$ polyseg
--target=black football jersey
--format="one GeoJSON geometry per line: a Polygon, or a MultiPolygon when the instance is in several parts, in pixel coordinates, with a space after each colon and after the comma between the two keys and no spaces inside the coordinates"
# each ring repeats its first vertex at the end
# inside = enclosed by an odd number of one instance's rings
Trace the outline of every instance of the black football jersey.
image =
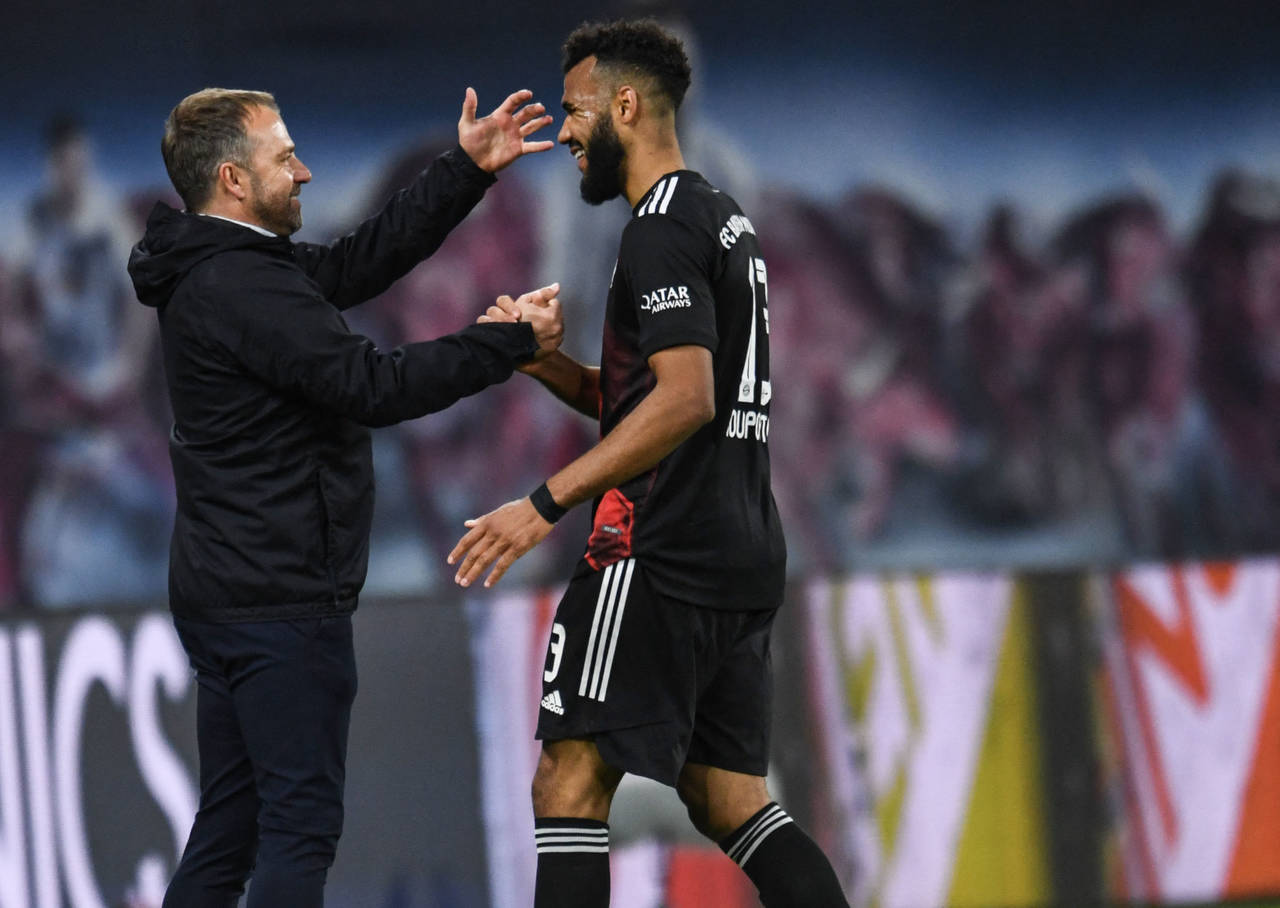
{"type": "Polygon", "coordinates": [[[652,469],[597,498],[583,569],[599,569],[633,555],[645,566],[656,592],[693,604],[728,609],[774,608],[781,602],[785,571],[785,540],[771,490],[768,445],[771,397],[767,269],[752,225],[735,202],[694,172],[682,170],[662,177],[638,203],[624,232],[609,292],[601,358],[601,434],[606,435],[639,404],[656,383],[647,358],[668,347],[695,344],[712,351],[714,365],[716,415],[652,469]]]}

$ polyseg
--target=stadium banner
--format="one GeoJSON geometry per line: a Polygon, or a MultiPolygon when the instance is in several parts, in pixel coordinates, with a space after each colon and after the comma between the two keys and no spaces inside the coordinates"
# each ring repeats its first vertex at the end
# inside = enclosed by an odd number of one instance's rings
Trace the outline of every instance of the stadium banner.
{"type": "MultiPolygon", "coordinates": [[[[198,798],[195,740],[196,683],[167,611],[119,609],[104,613],[58,613],[0,621],[0,908],[158,908],[187,836],[198,798]]],[[[355,615],[359,687],[351,730],[344,832],[325,902],[338,908],[378,908],[444,904],[480,908],[488,904],[473,708],[472,669],[464,639],[468,630],[459,601],[447,600],[424,607],[424,602],[365,603],[355,615]]]]}
{"type": "Polygon", "coordinates": [[[0,624],[0,908],[102,908],[107,905],[158,905],[198,803],[194,764],[194,686],[187,660],[166,613],[60,616],[0,624]]]}
{"type": "Polygon", "coordinates": [[[1280,892],[1280,677],[1276,667],[1280,636],[1280,561],[1269,558],[1238,562],[1136,567],[1096,579],[1093,606],[1103,653],[1098,682],[1106,790],[1113,805],[1108,853],[1110,885],[1114,896],[1158,903],[1244,898],[1280,892]]]}
{"type": "Polygon", "coordinates": [[[1050,862],[1041,771],[1042,738],[1038,725],[1029,603],[1022,585],[1007,575],[950,573],[933,576],[858,576],[845,581],[817,581],[808,586],[804,602],[813,767],[821,782],[812,785],[815,834],[830,852],[857,905],[889,908],[925,906],[1036,905],[1050,902],[1050,862]]]}
{"type": "MultiPolygon", "coordinates": [[[[776,728],[771,789],[827,850],[858,907],[1094,904],[1107,897],[1161,905],[1280,893],[1280,559],[1221,564],[1137,566],[1111,573],[866,575],[793,584],[775,632],[776,728]]],[[[535,867],[529,785],[539,752],[533,733],[559,589],[366,602],[355,615],[360,684],[351,730],[346,826],[326,901],[337,908],[528,906],[535,867]]],[[[196,807],[195,681],[166,611],[157,608],[18,615],[0,622],[0,908],[156,908],[196,807]]],[[[755,894],[734,865],[695,833],[670,789],[629,779],[619,791],[612,831],[615,908],[751,908],[755,894]]]]}

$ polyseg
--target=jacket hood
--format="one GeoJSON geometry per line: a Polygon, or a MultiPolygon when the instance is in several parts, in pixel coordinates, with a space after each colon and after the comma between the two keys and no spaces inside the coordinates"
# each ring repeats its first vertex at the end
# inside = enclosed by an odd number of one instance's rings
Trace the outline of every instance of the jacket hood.
{"type": "Polygon", "coordinates": [[[216,218],[181,212],[162,202],[157,202],[149,215],[144,235],[131,251],[128,268],[139,301],[146,305],[159,308],[166,304],[179,284],[197,264],[221,252],[249,247],[260,247],[287,254],[292,245],[287,237],[267,237],[245,227],[216,218]]]}

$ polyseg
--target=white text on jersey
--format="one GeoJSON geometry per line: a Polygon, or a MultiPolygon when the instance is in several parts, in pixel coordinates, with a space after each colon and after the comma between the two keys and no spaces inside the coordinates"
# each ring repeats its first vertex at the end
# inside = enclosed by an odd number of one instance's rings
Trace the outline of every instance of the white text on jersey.
{"type": "Polygon", "coordinates": [[[640,309],[648,312],[655,313],[674,308],[687,308],[692,306],[687,285],[682,285],[656,289],[648,293],[642,293],[640,309]]]}
{"type": "Polygon", "coordinates": [[[726,250],[731,249],[742,233],[748,233],[755,236],[756,231],[747,217],[743,215],[733,215],[719,232],[719,239],[721,244],[726,250]]]}
{"type": "Polygon", "coordinates": [[[726,431],[726,437],[733,439],[748,439],[753,438],[760,443],[767,443],[769,432],[769,415],[752,410],[734,409],[731,414],[726,431]]]}

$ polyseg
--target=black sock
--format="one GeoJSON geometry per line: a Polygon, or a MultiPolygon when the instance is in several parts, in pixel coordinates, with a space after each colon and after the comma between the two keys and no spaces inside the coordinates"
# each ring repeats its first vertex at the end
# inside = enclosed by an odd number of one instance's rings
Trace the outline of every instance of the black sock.
{"type": "Polygon", "coordinates": [[[755,885],[765,908],[848,908],[841,886],[826,856],[780,806],[771,802],[720,843],[720,847],[739,865],[755,885]]]}
{"type": "Polygon", "coordinates": [[[535,836],[537,848],[537,870],[534,908],[608,908],[610,895],[608,824],[596,820],[576,818],[535,818],[535,836]]]}

